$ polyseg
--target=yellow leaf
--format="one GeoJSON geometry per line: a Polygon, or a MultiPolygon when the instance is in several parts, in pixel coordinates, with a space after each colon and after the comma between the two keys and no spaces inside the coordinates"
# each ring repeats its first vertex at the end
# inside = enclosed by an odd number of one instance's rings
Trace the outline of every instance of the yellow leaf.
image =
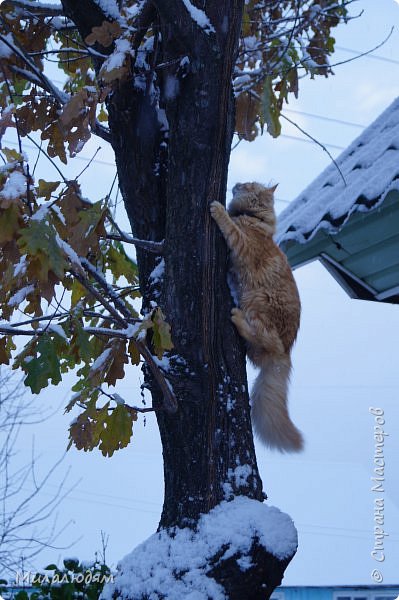
{"type": "Polygon", "coordinates": [[[44,197],[46,201],[50,200],[51,196],[52,193],[56,190],[60,183],[60,181],[53,182],[49,181],[46,181],[42,179],[39,179],[38,185],[36,189],[38,197],[44,197]]]}

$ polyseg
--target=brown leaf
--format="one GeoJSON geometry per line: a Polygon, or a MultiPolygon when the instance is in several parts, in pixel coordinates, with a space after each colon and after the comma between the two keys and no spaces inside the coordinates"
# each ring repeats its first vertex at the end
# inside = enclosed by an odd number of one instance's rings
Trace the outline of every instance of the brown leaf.
{"type": "Polygon", "coordinates": [[[128,363],[128,357],[126,353],[126,340],[117,340],[113,342],[112,351],[113,359],[106,376],[104,380],[110,385],[115,386],[117,379],[123,379],[124,375],[124,365],[128,363]]]}
{"type": "Polygon", "coordinates": [[[119,23],[115,22],[104,21],[101,26],[95,27],[92,28],[92,32],[85,38],[85,42],[89,45],[93,45],[98,41],[103,47],[107,47],[111,45],[115,39],[119,37],[121,33],[121,29],[119,23]]]}
{"type": "Polygon", "coordinates": [[[7,129],[7,128],[11,127],[15,127],[15,124],[13,118],[13,114],[12,110],[8,109],[9,110],[3,110],[0,119],[0,143],[1,141],[3,136],[7,129]]]}
{"type": "Polygon", "coordinates": [[[240,94],[236,100],[236,129],[239,136],[248,141],[252,141],[257,137],[258,131],[256,124],[260,110],[260,104],[253,96],[245,92],[240,94]]]}

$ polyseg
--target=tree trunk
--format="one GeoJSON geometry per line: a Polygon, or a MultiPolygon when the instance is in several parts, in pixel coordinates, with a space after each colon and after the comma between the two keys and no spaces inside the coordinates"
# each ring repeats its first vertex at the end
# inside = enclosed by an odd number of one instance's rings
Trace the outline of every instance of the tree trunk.
{"type": "MultiPolygon", "coordinates": [[[[227,174],[234,124],[234,102],[231,80],[238,44],[244,0],[220,0],[203,3],[213,31],[200,28],[180,1],[160,0],[152,3],[157,8],[146,15],[155,33],[153,63],[167,66],[148,74],[145,89],[132,86],[132,80],[124,82],[108,98],[109,123],[122,194],[134,236],[149,240],[165,240],[164,254],[165,270],[162,284],[159,289],[148,278],[157,261],[154,255],[138,249],[137,253],[144,310],[155,300],[162,308],[171,327],[174,346],[167,376],[179,401],[176,415],[163,412],[161,393],[147,372],[146,381],[153,395],[163,448],[165,496],[159,528],[195,526],[200,514],[206,513],[222,501],[241,494],[259,501],[264,499],[253,443],[246,374],[245,347],[229,318],[233,303],[227,284],[228,257],[225,242],[210,216],[209,205],[213,199],[225,204],[227,174]],[[237,477],[237,469],[245,465],[247,477],[237,477]],[[165,114],[169,129],[165,133],[165,114]]],[[[278,561],[255,540],[251,550],[252,568],[243,573],[234,557],[227,561],[219,561],[209,575],[222,584],[231,599],[268,598],[281,579],[289,560],[278,561]]],[[[76,11],[73,16],[79,27],[76,11]]]]}

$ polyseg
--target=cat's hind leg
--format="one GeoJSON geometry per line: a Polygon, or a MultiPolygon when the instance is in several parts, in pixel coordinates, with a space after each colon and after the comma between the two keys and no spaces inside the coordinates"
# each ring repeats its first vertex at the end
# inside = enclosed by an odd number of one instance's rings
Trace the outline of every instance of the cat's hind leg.
{"type": "Polygon", "coordinates": [[[231,319],[241,336],[251,345],[255,348],[255,347],[264,349],[267,353],[274,354],[285,354],[285,349],[279,334],[274,327],[267,327],[258,319],[254,319],[248,320],[242,310],[238,308],[233,308],[231,312],[231,319]]]}

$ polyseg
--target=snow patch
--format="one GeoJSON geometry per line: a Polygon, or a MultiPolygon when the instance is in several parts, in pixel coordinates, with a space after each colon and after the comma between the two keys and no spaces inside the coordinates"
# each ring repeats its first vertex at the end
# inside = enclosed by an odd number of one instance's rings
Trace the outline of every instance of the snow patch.
{"type": "Polygon", "coordinates": [[[115,50],[104,63],[103,70],[110,72],[116,69],[121,68],[125,60],[126,55],[131,52],[131,45],[128,39],[120,38],[115,41],[115,50]]]}
{"type": "Polygon", "coordinates": [[[106,348],[95,360],[91,366],[89,370],[94,371],[101,370],[106,362],[109,356],[112,351],[112,348],[106,348]]]}
{"type": "Polygon", "coordinates": [[[52,201],[47,202],[49,203],[43,203],[39,208],[33,215],[30,220],[36,221],[40,221],[44,220],[47,216],[48,211],[52,203],[52,201]]]}
{"type": "Polygon", "coordinates": [[[1,195],[4,198],[8,200],[15,200],[21,197],[26,193],[27,183],[25,175],[19,171],[13,171],[9,176],[7,181],[2,190],[1,195]]]}
{"type": "Polygon", "coordinates": [[[8,302],[8,306],[13,307],[17,307],[25,300],[28,295],[29,294],[33,292],[35,288],[33,284],[29,284],[31,285],[26,286],[15,293],[13,295],[8,302]]]}
{"type": "Polygon", "coordinates": [[[243,487],[248,487],[249,485],[248,479],[252,474],[252,468],[247,464],[243,465],[238,465],[234,470],[229,468],[228,472],[228,476],[230,480],[234,480],[236,488],[243,487]]]}
{"type": "Polygon", "coordinates": [[[204,30],[207,34],[211,33],[215,33],[215,30],[210,21],[208,17],[204,11],[198,8],[191,3],[190,0],[182,0],[184,4],[191,16],[191,17],[200,28],[204,30]]]}
{"type": "Polygon", "coordinates": [[[54,204],[51,208],[52,210],[57,216],[61,223],[65,226],[66,226],[66,221],[64,216],[59,206],[55,205],[54,204]]]}
{"type": "Polygon", "coordinates": [[[175,528],[169,531],[163,530],[153,535],[119,563],[118,572],[113,582],[106,585],[101,596],[101,600],[111,600],[116,596],[122,599],[131,599],[145,596],[152,600],[161,597],[171,600],[180,600],[184,598],[195,600],[223,600],[227,598],[222,587],[206,574],[209,569],[209,560],[220,551],[222,560],[239,554],[238,563],[242,570],[247,570],[252,566],[248,554],[255,538],[268,551],[279,559],[283,559],[293,554],[297,546],[297,533],[291,518],[279,510],[243,496],[239,496],[230,502],[224,501],[208,513],[201,516],[198,523],[198,530],[195,532],[188,528],[175,528]]]}
{"type": "Polygon", "coordinates": [[[25,275],[27,268],[27,255],[22,255],[17,265],[15,265],[14,270],[14,277],[17,278],[17,277],[25,275]]]}
{"type": "Polygon", "coordinates": [[[157,283],[161,281],[163,277],[165,268],[165,262],[164,258],[162,258],[155,267],[149,276],[149,278],[152,284],[153,284],[157,283]]]}
{"type": "Polygon", "coordinates": [[[118,8],[117,2],[114,0],[95,0],[95,2],[101,9],[105,15],[110,17],[118,21],[120,18],[120,12],[118,8]]]}
{"type": "MultiPolygon", "coordinates": [[[[13,53],[12,49],[5,43],[2,41],[0,41],[0,58],[9,58],[13,53]]],[[[10,44],[14,44],[14,42],[13,37],[11,33],[9,33],[3,36],[10,44]]]]}
{"type": "Polygon", "coordinates": [[[50,323],[48,327],[49,331],[55,333],[61,337],[66,341],[68,342],[68,338],[64,330],[61,325],[57,324],[50,323]]]}
{"type": "Polygon", "coordinates": [[[58,245],[63,251],[66,255],[70,261],[72,265],[79,266],[81,267],[81,264],[79,256],[77,254],[69,244],[60,238],[59,234],[56,232],[55,238],[58,245]]]}
{"type": "Polygon", "coordinates": [[[180,88],[180,84],[178,79],[176,76],[172,75],[167,75],[165,83],[164,95],[167,100],[172,100],[176,98],[178,96],[180,88]]]}

